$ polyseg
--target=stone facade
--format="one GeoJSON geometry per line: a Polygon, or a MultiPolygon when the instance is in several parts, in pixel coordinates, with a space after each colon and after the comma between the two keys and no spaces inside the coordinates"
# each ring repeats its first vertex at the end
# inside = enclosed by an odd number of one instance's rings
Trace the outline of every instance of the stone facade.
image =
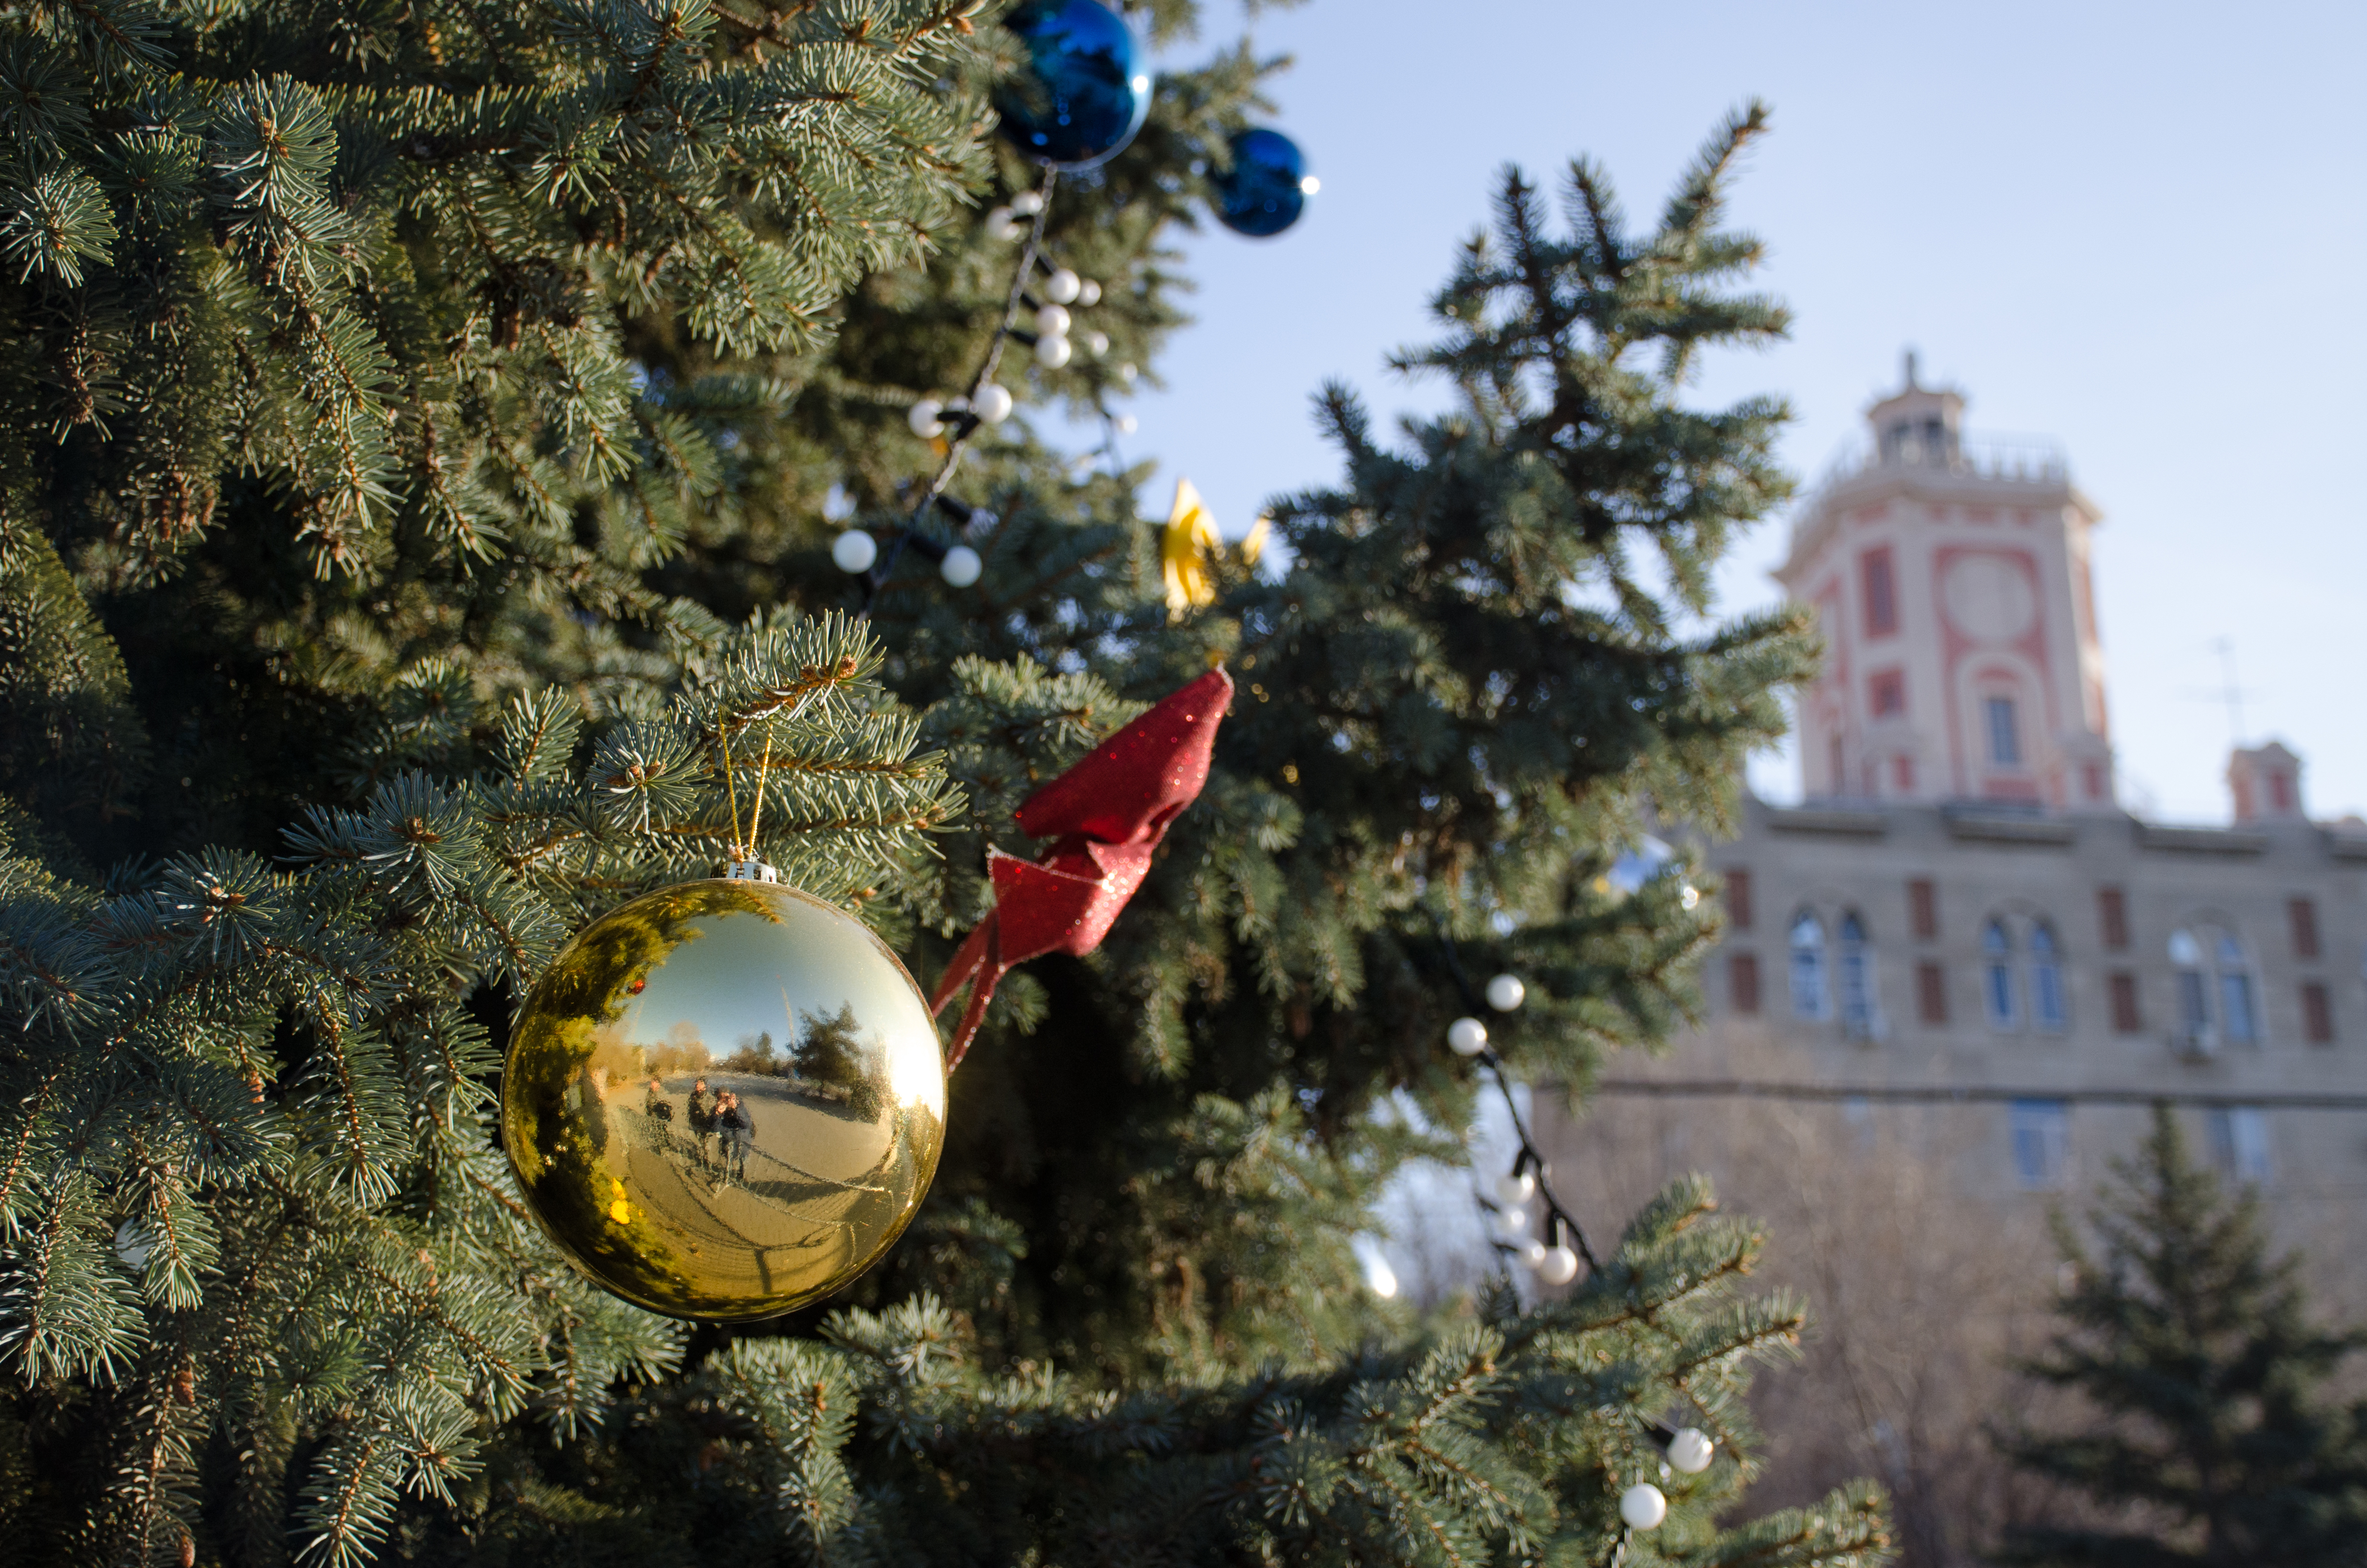
{"type": "MultiPolygon", "coordinates": [[[[1988,806],[1820,802],[1784,809],[1751,801],[1738,839],[1708,847],[1706,860],[1724,883],[1728,928],[1703,979],[1717,1037],[1777,1048],[1752,1060],[1789,1064],[1788,1075],[1845,1088],[1960,1091],[1990,1128],[1965,1178],[1988,1189],[2056,1188],[2096,1176],[2099,1154],[2126,1148],[2151,1096],[2184,1101],[2201,1109],[2205,1137],[2229,1169],[2295,1199],[2359,1196],[2367,1186],[2367,1113],[2314,1104],[2367,1097],[2367,835],[2290,819],[2221,828],[2169,827],[2104,813],[2008,813],[1988,806]]],[[[1681,1050],[1680,1061],[1699,1071],[1702,1053],[1681,1050]]]]}
{"type": "Polygon", "coordinates": [[[2104,667],[2088,550],[2101,512],[2073,486],[2061,454],[2044,443],[1984,441],[1961,429],[1962,395],[1919,385],[1910,356],[1904,388],[1873,404],[1865,450],[1837,466],[1797,513],[1780,581],[1819,612],[1829,661],[1798,705],[1805,804],[1748,803],[1738,838],[1701,848],[1727,899],[1729,925],[1703,977],[1709,1020],[1665,1062],[1614,1074],[1693,1085],[1672,1096],[1780,1091],[1832,1097],[1861,1117],[1895,1104],[1952,1104],[1965,1186],[1988,1195],[2086,1187],[2134,1141],[2154,1096],[2187,1104],[2203,1141],[2230,1173],[2259,1184],[2301,1230],[2344,1219],[2367,1187],[2367,823],[2313,824],[2304,807],[2300,759],[2276,743],[2236,752],[2229,767],[2232,826],[2175,826],[2136,820],[2115,804],[2104,667]]]}

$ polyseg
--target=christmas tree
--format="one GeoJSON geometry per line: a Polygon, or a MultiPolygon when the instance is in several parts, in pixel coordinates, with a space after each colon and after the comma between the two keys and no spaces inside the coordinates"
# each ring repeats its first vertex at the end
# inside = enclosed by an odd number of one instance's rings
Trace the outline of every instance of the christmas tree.
{"type": "MultiPolygon", "coordinates": [[[[1520,973],[1532,999],[1496,1041],[1510,1069],[1573,1083],[1679,1016],[1715,915],[1677,863],[1630,893],[1601,875],[1657,812],[1716,824],[1810,652],[1796,618],[1699,626],[1720,549],[1784,498],[1773,400],[1704,412],[1681,395],[1700,352],[1782,332],[1781,307],[1739,290],[1760,247],[1719,226],[1722,193],[1760,111],[1721,128],[1653,227],[1631,233],[1599,169],[1571,168],[1561,222],[1517,174],[1436,303],[1442,338],[1400,364],[1453,380],[1460,406],[1385,445],[1344,392],[1323,396],[1343,483],[1276,504],[1284,566],[1137,521],[1141,471],[1088,472],[1001,404],[1107,413],[1181,318],[1166,239],[1201,218],[1268,66],[1241,47],[1158,79],[1139,138],[1101,168],[1052,179],[995,135],[990,100],[1030,59],[991,8],[957,0],[229,6],[86,0],[20,8],[0,57],[12,125],[0,439],[0,957],[7,1024],[0,1115],[0,1529],[40,1562],[1874,1562],[1886,1551],[1875,1494],[1725,1528],[1752,1471],[1750,1370],[1798,1335],[1806,1308],[1743,1289],[1761,1236],[1679,1180],[1562,1299],[1498,1286],[1436,1319],[1371,1295],[1349,1244],[1392,1174],[1469,1122],[1478,1080],[1444,1040],[1477,974],[1520,973]],[[494,1125],[499,1056],[523,991],[593,918],[745,848],[859,917],[930,980],[993,905],[984,851],[1033,855],[1014,808],[1147,704],[1219,663],[1240,685],[1207,782],[1098,953],[1042,959],[1005,979],[953,1089],[938,1180],[901,1245],[834,1301],[758,1327],[691,1327],[625,1306],[572,1271],[528,1212],[494,1125]],[[1705,1469],[1665,1462],[1671,1426],[1716,1439],[1705,1469]]],[[[680,940],[648,914],[602,926],[622,961],[680,940]]],[[[1164,41],[1189,35],[1195,8],[1161,0],[1142,19],[1164,41]]]]}
{"type": "Polygon", "coordinates": [[[2090,1522],[2011,1529],[1999,1560],[2029,1564],[2357,1564],[2367,1526],[2367,1405],[2341,1408],[2327,1398],[2327,1383],[2367,1339],[2312,1324],[2296,1277],[2298,1259],[2272,1260],[2258,1198],[2224,1192],[2212,1173],[2192,1164],[2177,1119],[2159,1107],[2137,1158],[2115,1165],[2115,1180],[2090,1217],[2092,1246],[2057,1218],[2067,1283],[2057,1308],[2063,1323],[2048,1352],[2025,1366],[2031,1376],[2078,1394],[2090,1419],[2078,1430],[2008,1429],[2000,1440],[2019,1465],[2091,1504],[2090,1522]]]}

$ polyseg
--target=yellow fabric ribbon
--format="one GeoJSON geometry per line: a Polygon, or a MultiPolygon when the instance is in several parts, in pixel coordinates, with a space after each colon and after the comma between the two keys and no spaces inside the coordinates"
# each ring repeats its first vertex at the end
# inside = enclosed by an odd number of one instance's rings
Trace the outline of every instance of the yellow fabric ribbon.
{"type": "MultiPolygon", "coordinates": [[[[1193,609],[1214,604],[1217,595],[1212,568],[1215,557],[1225,548],[1220,532],[1196,488],[1186,479],[1179,479],[1170,517],[1161,534],[1161,566],[1171,619],[1179,619],[1193,609]]],[[[1236,550],[1242,565],[1253,568],[1261,559],[1270,523],[1261,515],[1236,550]]]]}
{"type": "Polygon", "coordinates": [[[1188,479],[1179,479],[1170,517],[1161,536],[1161,566],[1171,619],[1179,619],[1191,609],[1213,604],[1216,595],[1210,566],[1210,555],[1222,540],[1213,518],[1197,491],[1188,479]]]}

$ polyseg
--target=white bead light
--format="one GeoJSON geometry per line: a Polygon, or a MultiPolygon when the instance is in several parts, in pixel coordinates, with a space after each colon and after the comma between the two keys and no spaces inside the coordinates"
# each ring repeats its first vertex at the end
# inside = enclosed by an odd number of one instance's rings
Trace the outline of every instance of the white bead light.
{"type": "Polygon", "coordinates": [[[1546,1249],[1545,1255],[1535,1267],[1539,1280],[1547,1285],[1557,1286],[1568,1284],[1577,1276],[1579,1262],[1576,1253],[1565,1244],[1556,1244],[1546,1249]]]}
{"type": "Polygon", "coordinates": [[[1467,1057],[1476,1057],[1487,1048],[1489,1036],[1485,1025],[1474,1017],[1466,1017],[1455,1019],[1447,1029],[1447,1043],[1455,1053],[1467,1057]]]}
{"type": "Polygon", "coordinates": [[[1099,303],[1103,296],[1103,288],[1099,282],[1090,279],[1082,279],[1077,303],[1089,308],[1099,303]]]}
{"type": "Polygon", "coordinates": [[[1045,284],[1045,295],[1053,302],[1064,305],[1079,301],[1082,290],[1082,280],[1077,273],[1066,267],[1059,267],[1049,273],[1045,284]]]}
{"type": "Polygon", "coordinates": [[[1062,304],[1051,303],[1041,306],[1035,313],[1035,326],[1037,334],[1047,335],[1066,335],[1073,324],[1070,313],[1062,304]]]}
{"type": "Polygon", "coordinates": [[[978,582],[982,571],[982,560],[977,551],[968,546],[957,544],[948,549],[940,565],[941,576],[948,585],[957,588],[965,588],[978,582]]]}
{"type": "Polygon", "coordinates": [[[1048,335],[1039,337],[1035,352],[1038,363],[1048,369],[1059,369],[1067,364],[1072,356],[1073,350],[1070,339],[1064,335],[1048,335]]]}
{"type": "Polygon", "coordinates": [[[1500,1200],[1507,1205],[1526,1203],[1535,1194],[1536,1187],[1535,1177],[1525,1170],[1516,1174],[1507,1174],[1497,1178],[1495,1185],[1496,1193],[1500,1200]]]}
{"type": "Polygon", "coordinates": [[[1117,415],[1112,422],[1117,434],[1129,436],[1135,433],[1138,427],[1138,417],[1130,414],[1117,415]]]}
{"type": "Polygon", "coordinates": [[[1014,410],[1014,396],[1008,390],[998,384],[990,383],[979,391],[972,406],[981,421],[990,425],[999,425],[1008,418],[1014,410]]]}
{"type": "Polygon", "coordinates": [[[1522,1006],[1525,998],[1525,983],[1515,975],[1505,973],[1495,976],[1487,984],[1485,994],[1489,1005],[1498,1012],[1511,1012],[1522,1006]]]}
{"type": "Polygon", "coordinates": [[[1138,373],[1137,367],[1130,362],[1122,362],[1116,369],[1116,377],[1123,384],[1131,385],[1137,381],[1138,373]]]}
{"type": "Polygon", "coordinates": [[[923,398],[913,403],[908,413],[908,424],[913,434],[923,438],[934,437],[942,432],[941,417],[945,406],[935,398],[923,398]]]}
{"type": "Polygon", "coordinates": [[[838,535],[832,548],[832,557],[835,564],[849,574],[860,574],[870,570],[878,557],[878,544],[869,533],[860,529],[848,529],[838,535]]]}
{"type": "Polygon", "coordinates": [[[1676,1470],[1688,1474],[1698,1473],[1708,1468],[1714,1457],[1715,1445],[1707,1436],[1697,1428],[1688,1426],[1678,1430],[1671,1437],[1667,1449],[1670,1462],[1676,1470]]]}
{"type": "Polygon", "coordinates": [[[1648,1483],[1639,1483],[1622,1493],[1619,1510],[1623,1521],[1632,1528],[1645,1530],[1656,1528],[1664,1521],[1667,1512],[1666,1497],[1659,1489],[1648,1483]]]}
{"type": "Polygon", "coordinates": [[[1031,217],[1042,210],[1045,198],[1038,192],[1030,190],[1020,193],[1014,197],[1010,204],[1010,210],[1018,215],[1031,217]]]}
{"type": "Polygon", "coordinates": [[[996,207],[989,211],[984,222],[985,233],[990,239],[1006,242],[1017,238],[1024,231],[1024,226],[1015,220],[1013,208],[1007,207],[996,207]]]}
{"type": "Polygon", "coordinates": [[[1542,1266],[1548,1250],[1541,1241],[1533,1239],[1515,1251],[1515,1260],[1524,1268],[1534,1271],[1542,1266]]]}
{"type": "Polygon", "coordinates": [[[1701,896],[1698,889],[1690,884],[1685,884],[1681,894],[1681,906],[1689,912],[1698,905],[1701,896]]]}
{"type": "Polygon", "coordinates": [[[1524,1209],[1518,1207],[1508,1207],[1499,1210],[1495,1218],[1496,1226],[1507,1240],[1518,1240],[1527,1230],[1528,1215],[1524,1209]]]}
{"type": "Polygon", "coordinates": [[[1089,330],[1082,335],[1082,340],[1092,356],[1099,358],[1108,351],[1109,340],[1106,335],[1097,331],[1089,330]]]}

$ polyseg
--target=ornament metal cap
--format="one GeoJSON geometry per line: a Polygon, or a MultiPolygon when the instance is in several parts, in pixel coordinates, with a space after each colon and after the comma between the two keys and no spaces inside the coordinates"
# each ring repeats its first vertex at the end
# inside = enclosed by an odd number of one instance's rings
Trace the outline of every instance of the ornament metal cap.
{"type": "Polygon", "coordinates": [[[717,869],[717,876],[720,880],[776,883],[781,881],[777,869],[768,863],[754,858],[738,858],[722,863],[717,869]]]}

